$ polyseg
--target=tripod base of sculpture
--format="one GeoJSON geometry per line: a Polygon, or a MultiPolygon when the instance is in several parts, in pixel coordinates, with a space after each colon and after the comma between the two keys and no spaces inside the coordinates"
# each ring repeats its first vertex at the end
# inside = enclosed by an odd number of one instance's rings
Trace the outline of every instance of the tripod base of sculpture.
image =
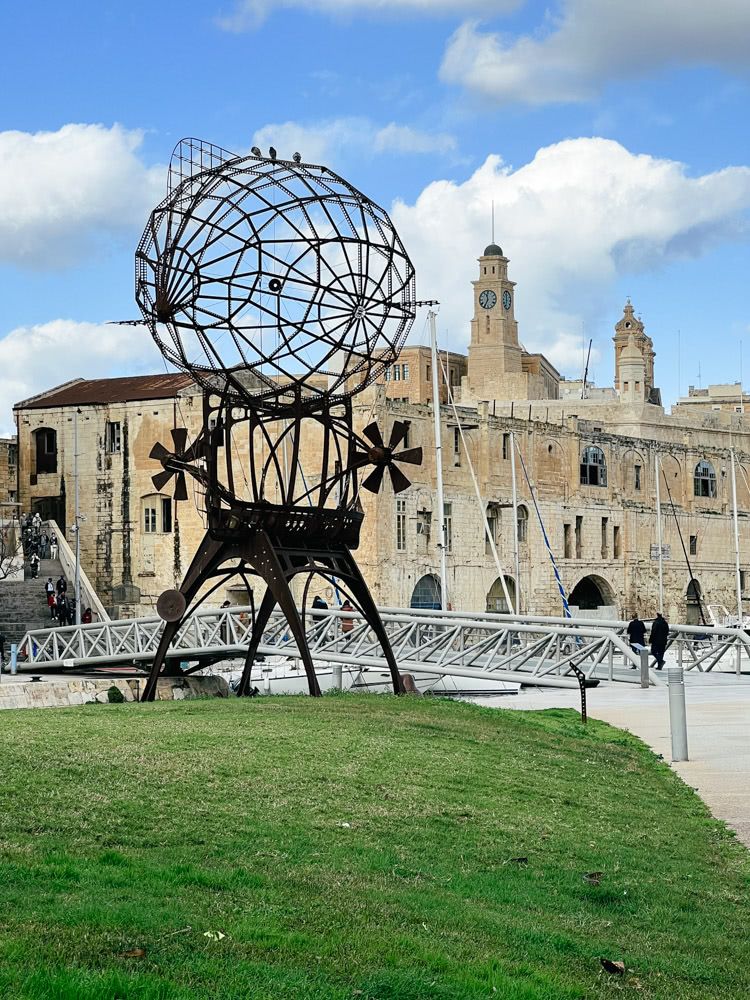
{"type": "Polygon", "coordinates": [[[300,544],[281,545],[263,529],[239,539],[217,539],[209,533],[204,538],[175,597],[181,596],[179,613],[166,622],[141,701],[154,700],[160,676],[182,676],[183,670],[167,663],[167,653],[176,635],[190,614],[205,597],[198,599],[201,589],[217,577],[224,582],[236,575],[259,577],[267,586],[255,618],[237,695],[242,696],[252,694],[251,672],[262,637],[274,608],[278,606],[285,617],[298,648],[306,673],[310,695],[319,697],[321,693],[307,641],[303,618],[298,610],[291,588],[292,579],[300,575],[317,575],[338,581],[345,589],[380,643],[390,670],[394,693],[403,693],[403,686],[386,631],[370,592],[349,548],[344,543],[316,546],[300,544]],[[234,566],[226,567],[233,560],[234,566]]]}

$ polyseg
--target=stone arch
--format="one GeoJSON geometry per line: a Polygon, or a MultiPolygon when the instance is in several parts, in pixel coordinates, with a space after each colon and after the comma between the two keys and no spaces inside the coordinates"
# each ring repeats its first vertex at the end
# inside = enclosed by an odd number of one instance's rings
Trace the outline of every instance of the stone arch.
{"type": "Polygon", "coordinates": [[[704,458],[696,463],[693,473],[693,495],[698,498],[707,499],[716,499],[718,496],[718,482],[715,468],[713,464],[710,460],[704,458]]]}
{"type": "Polygon", "coordinates": [[[645,455],[637,449],[631,448],[624,452],[621,462],[621,481],[623,493],[627,496],[640,497],[645,498],[651,485],[651,479],[645,455]]]}
{"type": "Polygon", "coordinates": [[[605,615],[616,607],[616,597],[613,589],[606,579],[596,574],[591,574],[581,578],[571,591],[568,597],[569,605],[578,609],[585,618],[589,612],[601,612],[605,610],[605,615]]]}
{"type": "Polygon", "coordinates": [[[509,614],[513,614],[516,602],[516,586],[514,578],[506,574],[504,578],[509,597],[514,606],[514,608],[509,608],[506,600],[501,577],[499,577],[495,580],[487,594],[486,603],[486,609],[488,613],[509,614]]]}
{"type": "MultiPolygon", "coordinates": [[[[660,489],[662,504],[669,504],[671,493],[671,499],[677,507],[684,505],[685,495],[685,487],[682,464],[674,455],[662,453],[659,457],[661,473],[660,489]],[[668,483],[669,491],[665,488],[668,483]]],[[[651,498],[653,502],[655,491],[651,498]]],[[[692,482],[691,484],[691,496],[692,494],[692,482]]]]}
{"type": "Polygon", "coordinates": [[[413,590],[410,602],[410,608],[418,609],[442,610],[440,579],[434,574],[426,574],[418,580],[413,590]]]}
{"type": "Polygon", "coordinates": [[[685,620],[687,625],[700,625],[703,621],[702,611],[703,599],[703,594],[700,582],[696,578],[691,578],[686,589],[685,602],[685,620]]]}

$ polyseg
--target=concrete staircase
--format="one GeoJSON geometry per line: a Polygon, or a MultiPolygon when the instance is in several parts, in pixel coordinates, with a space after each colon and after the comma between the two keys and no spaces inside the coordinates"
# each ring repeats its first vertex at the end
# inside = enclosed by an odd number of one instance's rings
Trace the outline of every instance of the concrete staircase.
{"type": "MultiPolygon", "coordinates": [[[[6,658],[8,657],[10,644],[17,643],[28,630],[36,628],[50,628],[50,614],[46,603],[45,582],[50,576],[55,584],[62,571],[60,563],[55,560],[42,560],[38,579],[27,578],[22,582],[10,582],[0,581],[0,631],[5,637],[6,658]]],[[[71,596],[72,582],[68,580],[68,595],[71,596]]]]}

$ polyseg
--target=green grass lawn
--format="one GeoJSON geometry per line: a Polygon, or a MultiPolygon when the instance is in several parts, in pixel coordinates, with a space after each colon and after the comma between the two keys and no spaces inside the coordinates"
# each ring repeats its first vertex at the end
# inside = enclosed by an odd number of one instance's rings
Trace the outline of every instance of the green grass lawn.
{"type": "Polygon", "coordinates": [[[634,739],[597,721],[583,727],[573,712],[514,713],[428,699],[349,695],[322,699],[286,698],[99,706],[0,713],[0,997],[77,1000],[176,1000],[180,998],[328,998],[362,1000],[445,1000],[449,998],[591,998],[627,995],[677,1000],[750,997],[748,854],[662,762],[634,739]],[[626,962],[625,977],[602,972],[599,956],[626,962]],[[598,886],[581,878],[592,870],[605,873],[598,886]]]}

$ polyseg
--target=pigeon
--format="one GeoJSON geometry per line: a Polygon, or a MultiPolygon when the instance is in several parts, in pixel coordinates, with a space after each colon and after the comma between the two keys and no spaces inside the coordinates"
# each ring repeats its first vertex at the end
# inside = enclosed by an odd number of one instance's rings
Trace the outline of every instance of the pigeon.
{"type": "Polygon", "coordinates": [[[262,155],[261,151],[257,146],[253,146],[251,150],[252,155],[256,157],[261,157],[262,155]]]}
{"type": "Polygon", "coordinates": [[[300,164],[302,158],[300,153],[296,151],[293,155],[293,160],[296,164],[300,164]]]}
{"type": "Polygon", "coordinates": [[[269,149],[269,155],[271,159],[271,160],[275,161],[277,157],[277,153],[276,149],[272,146],[269,149]]]}

